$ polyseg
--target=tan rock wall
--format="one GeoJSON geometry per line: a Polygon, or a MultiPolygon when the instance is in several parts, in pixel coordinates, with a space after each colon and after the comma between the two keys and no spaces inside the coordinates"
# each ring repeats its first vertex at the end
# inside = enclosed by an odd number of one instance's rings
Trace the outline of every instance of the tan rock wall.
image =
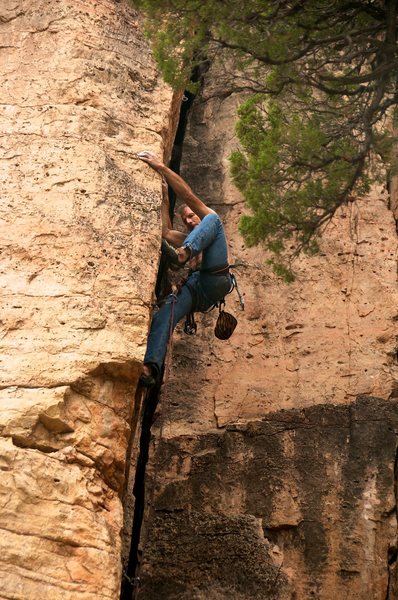
{"type": "MultiPolygon", "coordinates": [[[[237,108],[242,101],[242,95],[235,94],[226,98],[214,96],[223,91],[221,75],[210,72],[206,77],[204,90],[195,102],[184,145],[183,173],[197,193],[222,215],[230,245],[231,261],[240,263],[236,270],[240,287],[246,298],[246,311],[240,315],[236,292],[228,297],[227,305],[238,317],[239,325],[230,341],[225,343],[214,338],[211,325],[215,316],[204,316],[199,338],[187,341],[184,336],[175,342],[174,355],[176,382],[187,358],[179,364],[179,356],[192,357],[189,367],[202,376],[200,404],[194,396],[185,407],[197,428],[220,425],[261,416],[272,410],[327,402],[348,403],[359,394],[371,394],[386,399],[395,394],[395,384],[398,374],[395,354],[397,329],[397,242],[396,225],[386,189],[375,188],[370,195],[341,210],[324,233],[321,256],[301,259],[296,265],[297,282],[289,285],[277,280],[266,263],[267,256],[261,247],[247,249],[238,231],[239,218],[245,211],[242,198],[228,177],[228,157],[238,144],[233,131],[237,108]]],[[[179,419],[178,410],[171,420],[179,419]]]]}
{"type": "Polygon", "coordinates": [[[321,405],[275,412],[245,424],[234,424],[200,433],[163,438],[157,456],[161,469],[157,479],[157,494],[149,538],[144,551],[144,563],[140,573],[143,584],[138,598],[147,600],[205,598],[241,600],[293,600],[348,598],[352,600],[396,600],[391,588],[397,574],[389,575],[389,561],[394,569],[396,546],[396,506],[394,472],[398,426],[398,404],[396,400],[388,402],[372,397],[363,397],[348,405],[321,405]]]}
{"type": "Polygon", "coordinates": [[[396,226],[386,189],[374,188],[371,194],[342,209],[326,230],[320,256],[302,259],[296,264],[297,281],[290,286],[276,279],[266,264],[267,255],[261,248],[247,249],[237,230],[244,203],[228,177],[228,155],[238,145],[234,133],[235,112],[243,96],[227,94],[219,67],[211,67],[191,111],[184,147],[182,172],[198,195],[220,213],[224,221],[240,287],[246,298],[246,311],[240,314],[235,293],[227,298],[227,308],[238,317],[239,325],[228,343],[214,338],[215,313],[198,317],[199,334],[191,339],[178,332],[174,337],[172,373],[162,395],[163,431],[157,457],[156,496],[153,526],[141,570],[143,585],[140,599],[174,598],[293,599],[395,599],[396,498],[397,362],[397,241],[396,226]]]}
{"type": "Polygon", "coordinates": [[[0,7],[0,175],[2,182],[1,209],[0,434],[1,560],[0,597],[24,600],[114,598],[119,596],[122,513],[121,499],[131,425],[136,426],[139,405],[134,407],[135,386],[146,343],[150,303],[158,263],[160,180],[133,153],[148,146],[161,153],[169,153],[174,120],[172,93],[161,81],[140,30],[138,16],[126,3],[109,0],[2,0],[0,7]]]}

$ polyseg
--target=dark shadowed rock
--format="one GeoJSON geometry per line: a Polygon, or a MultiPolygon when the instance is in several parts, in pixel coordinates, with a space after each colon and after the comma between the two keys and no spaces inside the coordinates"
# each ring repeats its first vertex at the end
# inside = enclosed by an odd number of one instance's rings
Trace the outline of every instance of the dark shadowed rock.
{"type": "Polygon", "coordinates": [[[398,425],[398,402],[362,396],[352,404],[344,406],[320,405],[305,409],[294,409],[272,413],[262,420],[241,425],[232,425],[223,430],[196,436],[183,436],[162,442],[158,456],[157,493],[144,555],[140,600],[204,598],[276,599],[293,598],[301,599],[314,598],[386,599],[388,580],[388,555],[393,569],[396,534],[395,466],[398,425]]]}

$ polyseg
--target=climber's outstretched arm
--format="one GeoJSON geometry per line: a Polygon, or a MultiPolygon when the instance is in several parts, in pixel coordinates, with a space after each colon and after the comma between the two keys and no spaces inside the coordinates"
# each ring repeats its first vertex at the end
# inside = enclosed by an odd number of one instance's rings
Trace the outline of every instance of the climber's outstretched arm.
{"type": "Polygon", "coordinates": [[[163,193],[161,209],[162,227],[162,238],[166,239],[168,242],[177,248],[183,244],[186,234],[183,233],[177,230],[172,229],[172,225],[170,217],[170,211],[167,184],[165,180],[163,180],[162,185],[162,195],[163,193]]]}
{"type": "Polygon", "coordinates": [[[138,154],[138,157],[145,162],[165,178],[167,182],[171,187],[179,198],[190,207],[193,212],[202,220],[207,214],[214,213],[214,211],[205,205],[193,192],[189,185],[178,175],[166,166],[152,153],[148,151],[143,151],[138,154]]]}

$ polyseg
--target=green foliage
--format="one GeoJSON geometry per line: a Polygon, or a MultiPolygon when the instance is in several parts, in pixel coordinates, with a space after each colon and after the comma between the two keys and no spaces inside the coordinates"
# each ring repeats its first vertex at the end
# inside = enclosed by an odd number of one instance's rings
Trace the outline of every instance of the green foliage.
{"type": "MultiPolygon", "coordinates": [[[[240,106],[236,131],[240,146],[230,157],[232,177],[251,210],[251,215],[242,218],[239,229],[249,245],[264,244],[275,255],[271,261],[277,273],[287,279],[292,278],[291,261],[301,251],[311,254],[317,251],[319,238],[324,228],[341,205],[368,191],[371,183],[385,175],[373,159],[376,155],[383,158],[387,169],[392,169],[394,138],[386,132],[385,121],[388,111],[395,108],[398,98],[396,86],[397,52],[397,6],[393,0],[374,2],[370,0],[317,0],[282,2],[271,0],[174,0],[136,0],[135,4],[147,15],[147,31],[153,44],[156,57],[168,82],[179,88],[187,86],[192,68],[220,49],[228,54],[241,81],[246,80],[247,100],[240,106]]],[[[235,90],[231,75],[231,91],[235,90]]]]}
{"type": "MultiPolygon", "coordinates": [[[[339,137],[331,135],[329,116],[307,110],[307,114],[299,114],[293,109],[285,111],[281,100],[265,101],[260,95],[251,98],[240,107],[237,133],[242,148],[231,155],[231,171],[234,182],[244,196],[253,215],[241,218],[240,230],[249,245],[255,245],[265,241],[268,248],[281,259],[287,243],[294,237],[295,247],[294,256],[301,248],[312,254],[317,248],[317,236],[322,225],[328,221],[355,185],[357,193],[364,193],[369,190],[370,180],[364,165],[360,181],[356,176],[358,165],[357,157],[360,152],[360,142],[356,143],[348,131],[345,136],[341,127],[339,137]]],[[[339,116],[335,115],[333,129],[339,116]]]]}

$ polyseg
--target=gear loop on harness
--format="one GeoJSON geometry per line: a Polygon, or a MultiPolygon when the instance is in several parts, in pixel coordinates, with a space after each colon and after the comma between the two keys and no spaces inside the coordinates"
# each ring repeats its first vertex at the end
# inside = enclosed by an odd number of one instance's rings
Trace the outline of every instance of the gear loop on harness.
{"type": "Polygon", "coordinates": [[[245,305],[244,297],[241,294],[239,290],[238,285],[235,274],[233,273],[230,274],[232,282],[232,287],[231,291],[233,291],[233,289],[236,289],[239,299],[240,308],[243,312],[244,311],[245,305]]]}
{"type": "Polygon", "coordinates": [[[191,312],[186,315],[186,317],[184,325],[184,332],[188,335],[192,335],[196,334],[197,330],[197,325],[195,321],[194,314],[194,312],[191,312]]]}
{"type": "MultiPolygon", "coordinates": [[[[197,326],[194,315],[194,310],[186,316],[183,331],[188,335],[194,335],[197,331],[197,326]]],[[[220,313],[228,314],[228,317],[231,321],[236,319],[224,311],[226,302],[225,297],[213,304],[210,308],[203,312],[206,314],[210,312],[215,308],[219,308],[219,316],[218,320],[219,324],[226,320],[226,319],[223,315],[220,320],[220,313]]],[[[235,274],[231,272],[230,274],[231,282],[231,286],[226,295],[228,295],[236,289],[239,299],[240,310],[244,311],[245,305],[244,298],[240,292],[235,274]]],[[[233,330],[236,326],[236,324],[229,323],[229,327],[233,330]]],[[[227,339],[232,333],[225,337],[220,337],[220,339],[227,339]]],[[[217,272],[213,272],[212,274],[217,274],[217,272]]]]}

